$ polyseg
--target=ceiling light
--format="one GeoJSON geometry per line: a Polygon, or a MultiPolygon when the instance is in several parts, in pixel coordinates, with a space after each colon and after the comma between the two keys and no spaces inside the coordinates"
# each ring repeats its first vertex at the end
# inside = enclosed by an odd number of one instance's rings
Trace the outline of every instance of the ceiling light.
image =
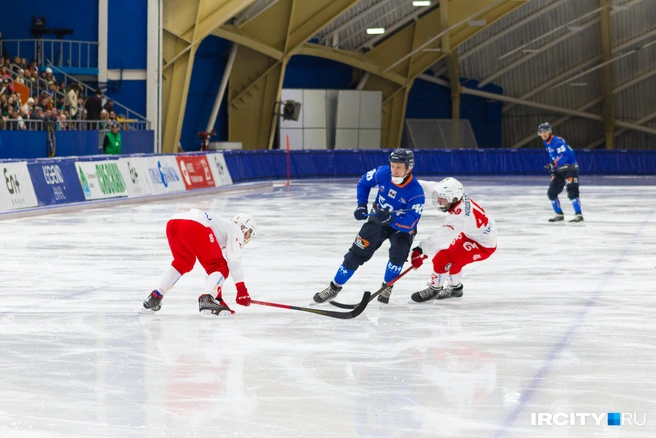
{"type": "Polygon", "coordinates": [[[629,6],[623,5],[615,5],[611,7],[612,10],[617,11],[624,11],[629,9],[629,6]]]}
{"type": "Polygon", "coordinates": [[[386,33],[384,28],[369,28],[365,31],[370,35],[377,35],[386,33]]]}
{"type": "Polygon", "coordinates": [[[467,22],[469,26],[478,27],[486,26],[486,20],[471,20],[467,22]]]}
{"type": "Polygon", "coordinates": [[[586,86],[589,84],[585,82],[572,82],[568,85],[573,86],[586,86]]]}
{"type": "Polygon", "coordinates": [[[424,7],[432,5],[430,0],[416,0],[411,4],[416,7],[424,7]]]}
{"type": "Polygon", "coordinates": [[[541,51],[540,49],[523,49],[522,52],[525,53],[537,53],[541,51]]]}
{"type": "Polygon", "coordinates": [[[583,30],[583,27],[581,26],[567,26],[567,29],[572,32],[577,32],[583,30]]]}

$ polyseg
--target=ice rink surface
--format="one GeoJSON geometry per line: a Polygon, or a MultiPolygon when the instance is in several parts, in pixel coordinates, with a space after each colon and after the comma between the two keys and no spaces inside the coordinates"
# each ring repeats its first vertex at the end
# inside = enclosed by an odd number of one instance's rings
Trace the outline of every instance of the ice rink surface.
{"type": "MultiPolygon", "coordinates": [[[[234,304],[235,286],[229,279],[223,293],[237,312],[231,319],[203,319],[198,314],[197,300],[205,280],[198,264],[164,299],[160,313],[139,316],[141,304],[171,260],[164,231],[167,219],[178,211],[196,207],[229,218],[239,212],[251,212],[259,222],[257,235],[244,251],[246,283],[253,299],[308,307],[314,293],[328,285],[361,224],[353,219],[356,179],[293,182],[291,188],[278,187],[244,194],[217,194],[0,221],[0,301],[0,437],[429,437],[656,437],[656,178],[582,177],[581,197],[585,223],[546,223],[553,213],[546,197],[547,177],[461,177],[466,192],[496,220],[500,232],[497,252],[488,260],[463,269],[464,297],[418,305],[407,305],[411,293],[424,288],[431,271],[429,264],[399,280],[387,307],[374,300],[359,318],[340,320],[303,312],[253,305],[247,308],[234,304]],[[531,415],[539,413],[586,413],[605,414],[599,427],[589,416],[585,425],[532,426],[531,415]],[[630,413],[641,425],[607,426],[606,412],[630,413]]],[[[357,303],[365,290],[375,291],[383,279],[388,243],[360,269],[337,297],[340,302],[357,303]]],[[[441,226],[443,215],[428,204],[420,223],[416,243],[441,226]]],[[[567,220],[573,215],[565,194],[560,195],[567,220]]]]}

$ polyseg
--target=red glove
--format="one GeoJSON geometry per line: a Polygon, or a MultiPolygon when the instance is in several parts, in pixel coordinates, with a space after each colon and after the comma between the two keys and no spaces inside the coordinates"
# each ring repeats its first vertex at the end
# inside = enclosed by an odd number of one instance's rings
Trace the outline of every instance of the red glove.
{"type": "Polygon", "coordinates": [[[236,299],[237,304],[244,306],[250,306],[251,302],[251,299],[248,292],[244,282],[236,283],[237,292],[236,299]]]}
{"type": "Polygon", "coordinates": [[[416,269],[422,266],[425,256],[423,256],[423,250],[419,247],[415,247],[412,251],[411,258],[411,262],[412,266],[416,269]]]}

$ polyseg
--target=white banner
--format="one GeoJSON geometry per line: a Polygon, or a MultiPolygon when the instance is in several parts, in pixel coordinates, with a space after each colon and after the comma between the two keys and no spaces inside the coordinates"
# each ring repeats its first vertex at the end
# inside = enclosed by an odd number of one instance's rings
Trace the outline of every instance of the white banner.
{"type": "Polygon", "coordinates": [[[179,192],[186,190],[175,156],[155,156],[153,157],[142,157],[141,162],[147,174],[147,179],[152,189],[152,193],[157,194],[179,192]]]}
{"type": "Polygon", "coordinates": [[[211,169],[216,186],[230,185],[234,183],[233,182],[227,167],[223,153],[207,153],[207,159],[210,164],[210,169],[211,169]]]}
{"type": "Polygon", "coordinates": [[[127,189],[128,197],[136,197],[148,195],[153,193],[149,180],[150,178],[143,163],[144,157],[131,157],[127,158],[121,158],[118,160],[119,168],[127,184],[127,189]]]}
{"type": "Polygon", "coordinates": [[[38,203],[26,162],[14,162],[10,163],[0,163],[0,211],[12,210],[25,208],[36,207],[38,203]]]}
{"type": "Polygon", "coordinates": [[[118,165],[118,160],[105,160],[101,161],[96,161],[76,162],[75,164],[83,191],[86,200],[91,200],[121,197],[127,196],[127,187],[118,165]]]}

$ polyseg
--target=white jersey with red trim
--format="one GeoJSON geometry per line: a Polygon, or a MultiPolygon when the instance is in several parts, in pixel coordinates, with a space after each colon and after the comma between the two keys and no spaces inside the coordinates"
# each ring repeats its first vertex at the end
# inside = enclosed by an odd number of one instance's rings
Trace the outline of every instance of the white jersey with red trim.
{"type": "Polygon", "coordinates": [[[207,213],[198,209],[193,209],[175,215],[170,219],[177,219],[192,220],[212,229],[227,262],[230,273],[235,283],[244,282],[244,271],[241,259],[244,242],[244,236],[239,226],[233,222],[225,218],[216,216],[212,217],[207,213]]]}
{"type": "Polygon", "coordinates": [[[495,248],[497,245],[497,229],[495,221],[487,215],[481,207],[465,195],[462,199],[449,210],[448,215],[443,226],[430,236],[422,241],[419,245],[425,254],[433,254],[446,247],[457,237],[462,233],[471,240],[486,248],[495,248]]]}

